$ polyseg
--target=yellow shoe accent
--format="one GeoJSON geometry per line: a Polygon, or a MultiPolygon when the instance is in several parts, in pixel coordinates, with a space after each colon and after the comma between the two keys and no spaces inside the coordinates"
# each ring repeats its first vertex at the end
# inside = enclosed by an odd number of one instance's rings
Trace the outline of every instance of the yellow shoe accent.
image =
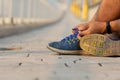
{"type": "Polygon", "coordinates": [[[103,50],[98,50],[98,54],[96,55],[101,56],[103,55],[103,50]]]}
{"type": "Polygon", "coordinates": [[[92,46],[96,47],[97,45],[97,41],[94,41],[92,45],[92,46]]]}
{"type": "Polygon", "coordinates": [[[96,50],[95,49],[91,49],[91,53],[96,53],[96,50]]]}
{"type": "Polygon", "coordinates": [[[98,48],[103,48],[103,43],[102,42],[98,42],[98,46],[97,44],[98,48]]]}

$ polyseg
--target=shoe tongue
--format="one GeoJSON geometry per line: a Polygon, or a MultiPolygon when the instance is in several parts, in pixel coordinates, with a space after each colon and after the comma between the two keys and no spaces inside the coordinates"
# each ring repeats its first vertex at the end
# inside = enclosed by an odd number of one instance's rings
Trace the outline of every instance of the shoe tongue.
{"type": "Polygon", "coordinates": [[[78,28],[74,28],[73,30],[75,30],[75,33],[61,40],[63,42],[70,40],[73,38],[76,38],[78,34],[78,28]]]}
{"type": "Polygon", "coordinates": [[[76,38],[77,38],[78,32],[77,32],[72,35],[76,38]]]}
{"type": "Polygon", "coordinates": [[[72,40],[72,39],[77,37],[78,33],[79,32],[77,32],[73,34],[61,40],[61,41],[65,41],[72,40]]]}

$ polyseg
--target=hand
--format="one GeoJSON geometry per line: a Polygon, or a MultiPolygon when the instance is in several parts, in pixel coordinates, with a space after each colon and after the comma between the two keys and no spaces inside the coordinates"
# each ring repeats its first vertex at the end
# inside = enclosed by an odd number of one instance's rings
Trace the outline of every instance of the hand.
{"type": "Polygon", "coordinates": [[[106,26],[105,22],[103,22],[91,21],[91,22],[79,25],[77,27],[79,30],[78,39],[79,39],[83,36],[90,34],[95,34],[96,33],[101,34],[105,32],[106,28],[106,26]]]}
{"type": "Polygon", "coordinates": [[[78,31],[83,31],[87,29],[88,27],[88,23],[83,23],[85,24],[80,24],[76,26],[76,27],[72,29],[72,33],[74,34],[78,28],[78,31]]]}

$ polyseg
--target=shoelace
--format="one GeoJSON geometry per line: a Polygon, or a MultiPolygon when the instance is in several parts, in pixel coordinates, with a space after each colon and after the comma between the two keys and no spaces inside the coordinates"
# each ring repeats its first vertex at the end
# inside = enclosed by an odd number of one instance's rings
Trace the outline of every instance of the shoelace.
{"type": "Polygon", "coordinates": [[[73,28],[72,30],[76,31],[75,32],[74,34],[68,36],[61,40],[61,42],[65,42],[70,40],[74,40],[72,39],[77,38],[78,32],[78,28],[73,28]]]}

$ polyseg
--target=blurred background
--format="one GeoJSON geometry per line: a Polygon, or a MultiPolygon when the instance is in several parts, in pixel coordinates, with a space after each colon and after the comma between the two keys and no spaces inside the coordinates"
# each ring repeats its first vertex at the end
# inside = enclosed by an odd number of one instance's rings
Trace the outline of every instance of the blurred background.
{"type": "MultiPolygon", "coordinates": [[[[102,0],[0,0],[0,26],[7,25],[13,25],[17,24],[15,25],[26,24],[35,24],[39,23],[37,24],[45,23],[49,21],[54,22],[56,21],[65,15],[68,11],[73,14],[74,17],[80,21],[88,21],[90,17],[89,14],[90,16],[89,10],[94,7],[98,5],[101,1],[102,0]]],[[[94,14],[95,12],[96,11],[92,12],[94,14]]]]}

